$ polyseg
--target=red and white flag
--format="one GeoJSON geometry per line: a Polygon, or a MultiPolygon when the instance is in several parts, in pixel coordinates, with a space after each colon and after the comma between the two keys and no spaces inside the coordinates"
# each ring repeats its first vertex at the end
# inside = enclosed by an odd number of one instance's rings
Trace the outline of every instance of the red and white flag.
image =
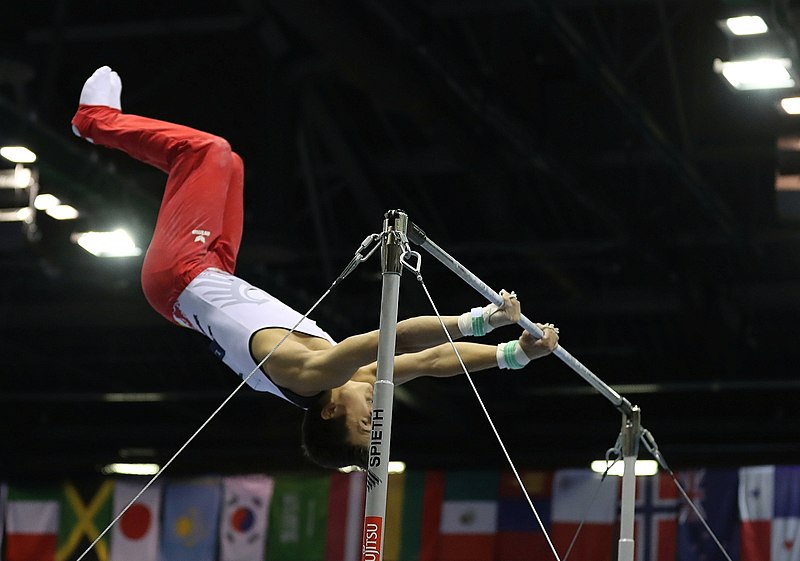
{"type": "Polygon", "coordinates": [[[223,480],[223,503],[220,527],[220,561],[260,561],[264,560],[266,539],[268,528],[268,514],[274,487],[273,479],[265,475],[252,475],[246,476],[228,477],[223,480]]]}
{"type": "Polygon", "coordinates": [[[653,477],[636,477],[635,530],[635,561],[676,561],[677,531],[677,520],[679,504],[677,488],[670,476],[664,473],[660,473],[653,477]]]}
{"type": "Polygon", "coordinates": [[[3,546],[2,538],[3,534],[2,529],[4,526],[6,509],[7,491],[7,487],[5,483],[1,483],[0,486],[0,552],[2,552],[2,544],[3,546]]]}
{"type": "Polygon", "coordinates": [[[757,466],[740,469],[739,488],[739,509],[741,520],[741,561],[800,561],[800,479],[800,466],[757,466]]]}
{"type": "Polygon", "coordinates": [[[563,557],[571,546],[570,559],[591,559],[595,561],[609,561],[614,558],[616,553],[613,542],[617,500],[619,492],[619,477],[607,477],[601,481],[601,475],[586,469],[558,470],[554,475],[552,502],[551,533],[554,544],[559,554],[563,557]],[[584,523],[573,544],[574,536],[582,522],[584,523]]]}
{"type": "Polygon", "coordinates": [[[325,557],[326,561],[357,561],[361,559],[362,547],[362,534],[364,523],[364,512],[366,489],[366,474],[361,471],[351,473],[335,473],[331,475],[328,508],[328,519],[325,557]]]}
{"type": "Polygon", "coordinates": [[[60,506],[57,500],[13,499],[13,490],[8,503],[5,532],[6,540],[5,561],[53,561],[55,557],[59,526],[60,506]]]}
{"type": "MultiPolygon", "coordinates": [[[[131,506],[114,526],[112,530],[110,561],[158,561],[158,539],[160,532],[160,515],[162,491],[160,485],[156,484],[148,488],[131,506]]],[[[140,492],[143,486],[142,482],[122,481],[116,481],[114,489],[112,505],[114,517],[140,492]]]]}

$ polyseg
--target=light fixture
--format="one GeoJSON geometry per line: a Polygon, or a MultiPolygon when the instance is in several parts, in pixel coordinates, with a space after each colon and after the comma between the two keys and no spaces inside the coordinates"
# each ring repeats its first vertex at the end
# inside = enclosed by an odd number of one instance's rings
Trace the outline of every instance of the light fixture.
{"type": "Polygon", "coordinates": [[[60,205],[61,203],[60,199],[51,194],[40,194],[35,197],[34,203],[34,207],[38,210],[44,211],[52,207],[60,205]]]}
{"type": "MultiPolygon", "coordinates": [[[[621,459],[613,463],[604,460],[596,460],[591,462],[591,470],[597,473],[605,473],[608,468],[608,475],[618,476],[622,476],[624,471],[624,463],[621,459]],[[609,465],[611,466],[609,470],[609,465]]],[[[658,473],[658,463],[654,460],[636,460],[635,465],[634,472],[636,476],[651,476],[658,473]]]]}
{"type": "Polygon", "coordinates": [[[776,89],[785,88],[795,87],[795,81],[791,73],[792,63],[789,58],[761,58],[759,59],[723,62],[719,59],[715,59],[713,67],[716,72],[723,75],[730,84],[737,90],[776,89]]]}
{"type": "Polygon", "coordinates": [[[103,467],[101,471],[105,475],[153,475],[159,472],[160,466],[154,463],[112,463],[103,467]]]}
{"type": "Polygon", "coordinates": [[[69,205],[63,204],[57,204],[46,209],[46,214],[57,220],[70,220],[78,218],[79,214],[78,210],[69,205]]]}
{"type": "MultiPolygon", "coordinates": [[[[405,472],[406,468],[405,462],[399,461],[390,461],[387,469],[389,474],[400,474],[405,472]]],[[[356,472],[362,470],[357,466],[347,466],[339,468],[338,467],[338,471],[342,473],[349,473],[356,472]]]]}
{"type": "Polygon", "coordinates": [[[35,162],[37,157],[35,153],[23,146],[5,146],[0,148],[0,156],[1,156],[14,163],[31,163],[35,162]]]}
{"type": "Polygon", "coordinates": [[[32,221],[33,213],[30,207],[22,207],[24,208],[6,209],[0,210],[0,222],[20,222],[29,223],[32,221]]]}
{"type": "Polygon", "coordinates": [[[788,97],[784,98],[780,101],[780,105],[784,112],[790,115],[796,115],[800,114],[800,97],[788,97]]]}
{"type": "Polygon", "coordinates": [[[769,30],[767,25],[762,17],[754,15],[741,16],[728,18],[723,22],[723,28],[733,35],[738,36],[743,36],[763,34],[769,30]]]}
{"type": "Polygon", "coordinates": [[[90,253],[98,257],[131,257],[141,255],[142,251],[135,243],[129,234],[124,229],[119,229],[112,231],[93,231],[73,234],[72,240],[90,253]]]}

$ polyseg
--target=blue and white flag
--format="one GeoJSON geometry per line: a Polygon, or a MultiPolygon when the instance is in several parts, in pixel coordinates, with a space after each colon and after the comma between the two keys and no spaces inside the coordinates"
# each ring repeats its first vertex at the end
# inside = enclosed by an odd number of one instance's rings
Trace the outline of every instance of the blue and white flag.
{"type": "Polygon", "coordinates": [[[163,518],[160,557],[161,561],[215,561],[217,548],[219,513],[221,497],[221,487],[219,478],[206,478],[195,480],[172,482],[165,486],[163,500],[163,518]]]}
{"type": "MultiPolygon", "coordinates": [[[[739,482],[739,474],[737,469],[701,469],[684,471],[677,475],[684,489],[715,534],[733,561],[739,561],[740,547],[740,529],[737,502],[739,482]]],[[[725,557],[690,505],[682,500],[678,515],[677,546],[677,561],[725,561],[725,557]]]]}

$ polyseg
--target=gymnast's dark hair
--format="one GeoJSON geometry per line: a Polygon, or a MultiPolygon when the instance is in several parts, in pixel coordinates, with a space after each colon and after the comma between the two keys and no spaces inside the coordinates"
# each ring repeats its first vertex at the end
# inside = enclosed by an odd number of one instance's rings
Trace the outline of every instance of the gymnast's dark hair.
{"type": "Polygon", "coordinates": [[[306,457],[318,465],[328,468],[338,468],[350,466],[356,466],[362,469],[367,469],[368,455],[368,450],[366,446],[355,445],[349,442],[345,416],[342,415],[331,419],[324,419],[321,414],[324,407],[330,400],[330,390],[321,394],[306,411],[303,420],[301,429],[302,447],[306,457]]]}

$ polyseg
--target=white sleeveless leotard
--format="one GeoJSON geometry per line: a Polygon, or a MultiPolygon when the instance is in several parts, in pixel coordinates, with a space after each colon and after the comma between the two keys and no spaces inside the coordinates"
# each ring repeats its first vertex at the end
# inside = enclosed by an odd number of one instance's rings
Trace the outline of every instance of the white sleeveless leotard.
{"type": "MultiPolygon", "coordinates": [[[[198,275],[181,293],[173,309],[174,319],[180,324],[200,332],[212,340],[212,352],[243,379],[257,368],[257,362],[251,354],[250,346],[253,335],[263,328],[276,328],[291,329],[295,327],[295,331],[324,339],[335,345],[331,336],[307,318],[294,327],[302,319],[302,315],[266,292],[235,276],[212,267],[198,275]]],[[[248,385],[258,391],[269,392],[285,399],[306,409],[314,398],[305,398],[275,384],[263,370],[259,370],[248,379],[248,385]]]]}

